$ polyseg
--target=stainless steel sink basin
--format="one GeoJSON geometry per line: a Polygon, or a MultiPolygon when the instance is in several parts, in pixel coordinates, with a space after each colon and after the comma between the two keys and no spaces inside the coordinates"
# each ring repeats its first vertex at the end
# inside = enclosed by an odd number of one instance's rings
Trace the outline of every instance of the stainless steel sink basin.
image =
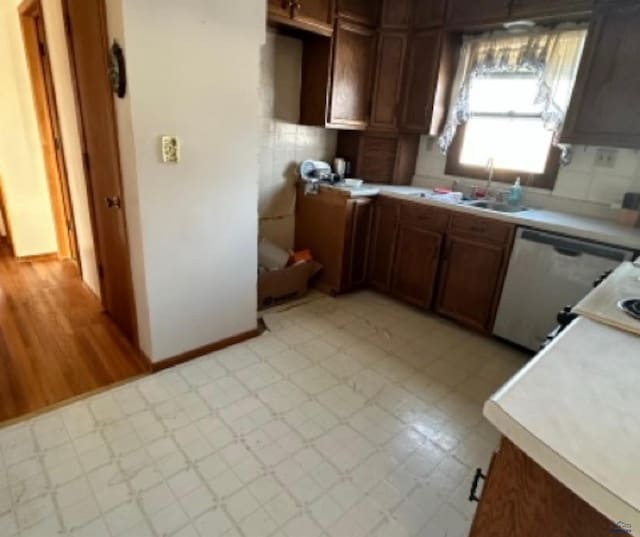
{"type": "Polygon", "coordinates": [[[525,207],[521,206],[512,206],[505,203],[495,201],[481,200],[473,201],[467,204],[469,206],[487,210],[499,212],[504,213],[517,213],[529,210],[525,207]]]}

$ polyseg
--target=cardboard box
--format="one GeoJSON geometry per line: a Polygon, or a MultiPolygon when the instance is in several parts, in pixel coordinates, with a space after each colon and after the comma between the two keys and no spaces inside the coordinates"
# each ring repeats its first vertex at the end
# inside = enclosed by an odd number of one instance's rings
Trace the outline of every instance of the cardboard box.
{"type": "Polygon", "coordinates": [[[278,305],[293,299],[302,297],[307,293],[309,281],[322,269],[322,265],[315,261],[309,261],[279,270],[268,271],[260,274],[258,281],[258,306],[259,310],[278,305]]]}

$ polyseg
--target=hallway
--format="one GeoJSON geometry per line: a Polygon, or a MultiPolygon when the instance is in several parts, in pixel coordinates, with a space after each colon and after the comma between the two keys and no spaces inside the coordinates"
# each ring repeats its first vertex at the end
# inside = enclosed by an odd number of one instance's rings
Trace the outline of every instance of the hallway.
{"type": "Polygon", "coordinates": [[[59,402],[146,372],[145,362],[118,330],[108,317],[102,314],[100,304],[79,278],[75,267],[71,262],[58,261],[21,263],[12,257],[7,245],[0,241],[0,422],[42,409],[59,402]]]}

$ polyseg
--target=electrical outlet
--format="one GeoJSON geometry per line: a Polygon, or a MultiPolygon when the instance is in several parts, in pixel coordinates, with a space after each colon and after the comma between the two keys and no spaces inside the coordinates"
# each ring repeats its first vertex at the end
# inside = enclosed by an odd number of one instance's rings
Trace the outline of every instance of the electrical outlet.
{"type": "Polygon", "coordinates": [[[616,163],[618,152],[616,149],[598,148],[596,154],[595,163],[594,163],[596,167],[607,168],[614,168],[616,163]]]}
{"type": "Polygon", "coordinates": [[[180,145],[177,137],[173,136],[161,136],[161,145],[162,159],[164,163],[178,163],[180,160],[180,145]]]}

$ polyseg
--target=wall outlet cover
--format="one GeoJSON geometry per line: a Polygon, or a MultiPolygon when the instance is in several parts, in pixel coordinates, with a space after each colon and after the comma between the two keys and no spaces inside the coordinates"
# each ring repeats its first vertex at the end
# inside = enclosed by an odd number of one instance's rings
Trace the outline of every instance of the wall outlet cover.
{"type": "Polygon", "coordinates": [[[174,136],[164,135],[161,138],[161,143],[162,161],[165,163],[178,163],[180,160],[180,146],[178,138],[174,136]]]}
{"type": "Polygon", "coordinates": [[[602,148],[598,148],[596,152],[595,163],[594,163],[596,167],[607,168],[615,168],[618,152],[616,149],[602,148]]]}

